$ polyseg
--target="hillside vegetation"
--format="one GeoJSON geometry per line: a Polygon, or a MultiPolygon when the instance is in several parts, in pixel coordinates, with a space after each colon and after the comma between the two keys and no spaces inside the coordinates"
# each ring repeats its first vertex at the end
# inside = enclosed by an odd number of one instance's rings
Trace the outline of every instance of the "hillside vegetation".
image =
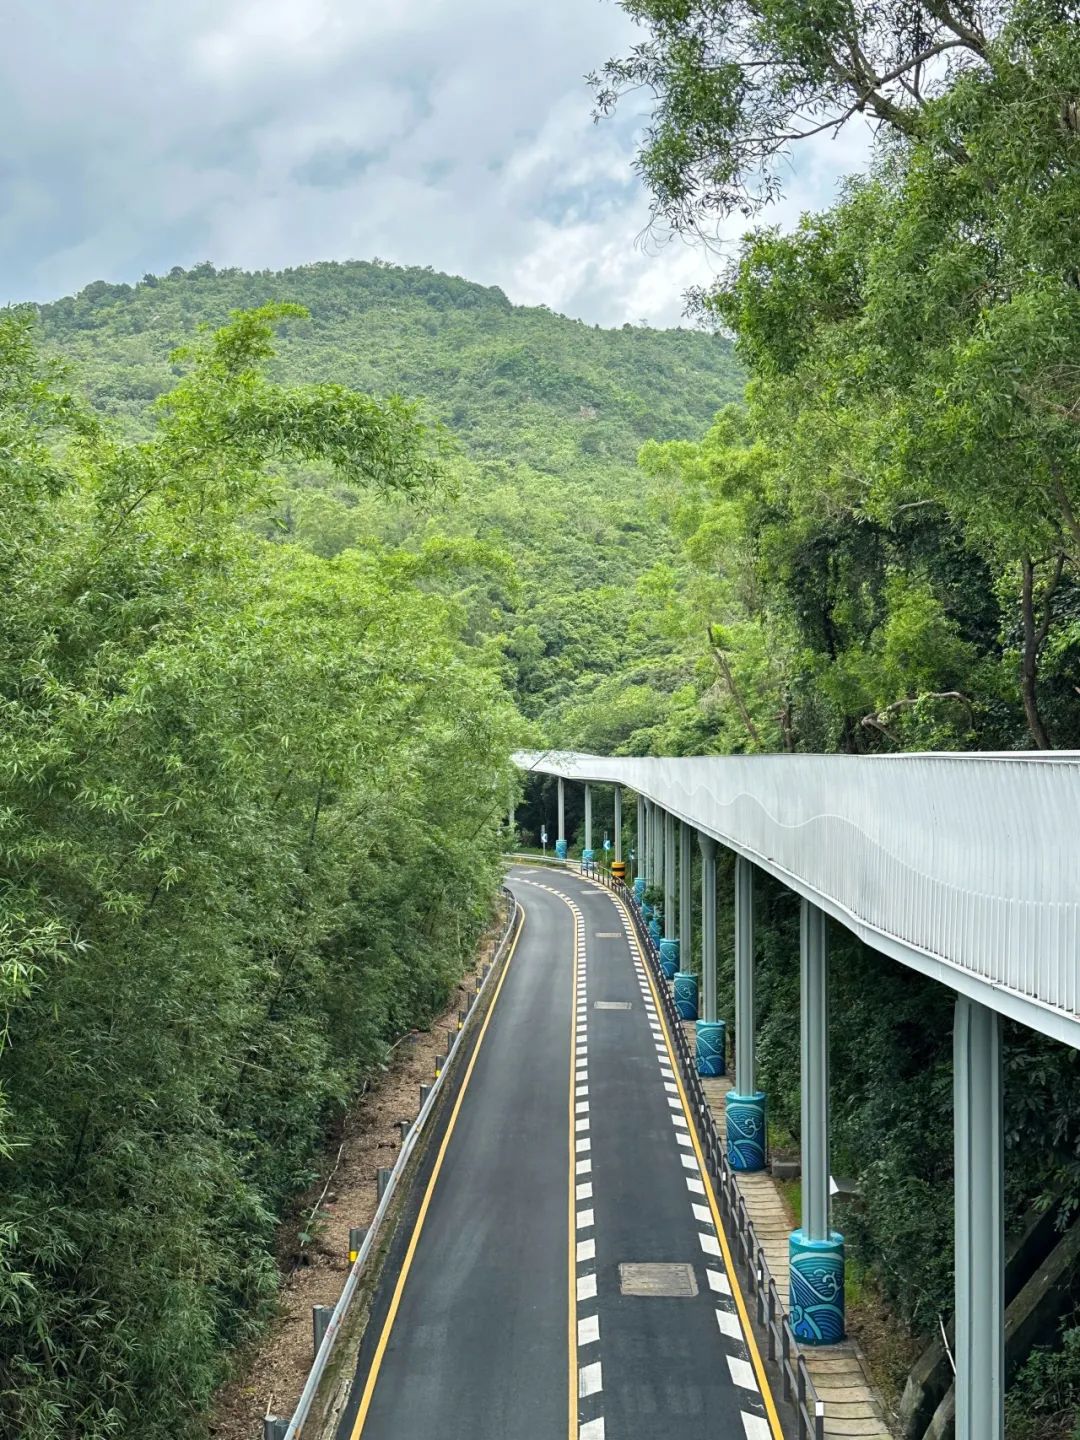
{"type": "Polygon", "coordinates": [[[648,676],[650,684],[630,684],[617,733],[659,720],[656,693],[668,689],[664,652],[635,598],[657,559],[672,554],[672,537],[645,505],[648,483],[635,464],[644,440],[694,439],[722,406],[741,395],[742,374],[728,341],[700,330],[598,329],[539,308],[514,307],[500,291],[427,270],[358,262],[317,264],[279,273],[221,271],[207,264],[129,286],[100,283],[39,310],[38,330],[44,345],[74,362],[74,379],[96,412],[136,436],[151,423],[151,402],[174,385],[182,366],[170,356],[200,325],[224,323],[231,310],[276,301],[298,302],[309,314],[282,322],[268,374],[285,383],[332,382],[377,395],[400,394],[419,402],[423,416],[447,429],[449,482],[438,495],[406,504],[344,491],[322,467],[293,463],[283,471],[280,502],[266,533],[286,534],[325,556],[372,537],[415,548],[456,543],[451,573],[429,583],[453,592],[468,611],[470,637],[488,639],[503,658],[505,676],[523,711],[553,739],[580,728],[579,712],[612,673],[648,676]]]}

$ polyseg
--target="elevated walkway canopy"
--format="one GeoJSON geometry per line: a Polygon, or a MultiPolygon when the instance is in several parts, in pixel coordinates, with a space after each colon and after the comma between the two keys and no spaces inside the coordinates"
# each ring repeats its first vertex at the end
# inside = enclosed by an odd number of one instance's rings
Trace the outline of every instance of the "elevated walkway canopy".
{"type": "Polygon", "coordinates": [[[799,755],[669,758],[608,758],[572,752],[518,752],[513,759],[521,769],[571,780],[620,785],[648,799],[753,862],[834,917],[876,949],[988,1007],[1058,1040],[1080,1049],[1080,753],[930,754],[867,757],[799,755]]]}

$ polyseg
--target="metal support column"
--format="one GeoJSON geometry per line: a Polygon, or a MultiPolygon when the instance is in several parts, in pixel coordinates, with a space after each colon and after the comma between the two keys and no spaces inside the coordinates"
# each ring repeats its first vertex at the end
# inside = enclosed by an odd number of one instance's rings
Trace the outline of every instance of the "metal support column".
{"type": "Polygon", "coordinates": [[[642,841],[640,846],[639,871],[644,881],[645,890],[650,888],[653,883],[653,857],[652,853],[653,829],[653,806],[651,801],[646,798],[643,803],[644,811],[644,823],[642,833],[642,841]]]}
{"type": "Polygon", "coordinates": [[[593,861],[594,855],[592,840],[592,793],[590,783],[585,781],[584,788],[584,846],[582,856],[583,863],[587,865],[593,861]]]}
{"type": "Polygon", "coordinates": [[[843,1237],[829,1229],[829,1034],[827,916],[820,908],[804,898],[801,904],[801,950],[800,985],[802,1206],[802,1228],[793,1232],[789,1242],[791,1314],[796,1337],[806,1344],[832,1344],[844,1339],[844,1262],[843,1237]]]}
{"type": "Polygon", "coordinates": [[[663,873],[664,899],[663,932],[665,940],[673,940],[677,937],[676,887],[675,816],[665,811],[664,820],[664,866],[663,873]]]}
{"type": "Polygon", "coordinates": [[[650,935],[658,946],[662,936],[661,924],[665,875],[664,864],[664,838],[665,818],[663,808],[654,801],[651,806],[649,823],[650,839],[650,860],[649,885],[655,891],[661,892],[659,906],[654,905],[649,915],[648,926],[650,935]]]}
{"type": "Polygon", "coordinates": [[[692,937],[693,931],[692,908],[692,860],[691,856],[692,834],[691,826],[686,821],[680,822],[679,835],[679,912],[678,935],[680,946],[680,960],[684,966],[689,967],[692,957],[692,937]]]}
{"type": "Polygon", "coordinates": [[[633,887],[636,900],[640,905],[645,888],[646,848],[646,815],[644,798],[639,793],[636,805],[636,835],[634,855],[635,861],[635,871],[633,887]]]}
{"type": "Polygon", "coordinates": [[[956,1440],[1004,1440],[1004,1284],[1002,1064],[1000,1015],[979,1003],[958,995],[955,1002],[954,1037],[955,1273],[956,1340],[956,1440]]]}
{"type": "Polygon", "coordinates": [[[735,1039],[736,1087],[725,1096],[728,1159],[733,1169],[739,1171],[760,1171],[766,1165],[766,1097],[755,1085],[754,932],[754,866],[750,860],[738,854],[735,861],[734,909],[735,985],[736,1033],[735,1039]]]}
{"type": "Polygon", "coordinates": [[[622,862],[623,858],[622,837],[622,787],[618,785],[614,786],[613,854],[614,862],[622,862]]]}
{"type": "Polygon", "coordinates": [[[699,832],[698,839],[702,860],[701,897],[701,1007],[696,1029],[696,1062],[699,1076],[716,1076],[725,1074],[725,1023],[718,1014],[716,915],[716,842],[712,837],[699,832]]]}
{"type": "MultiPolygon", "coordinates": [[[[660,958],[664,973],[669,980],[673,980],[680,968],[680,940],[677,929],[676,898],[676,854],[675,845],[676,823],[673,815],[665,813],[663,823],[663,937],[659,944],[660,958]]],[[[694,1014],[686,1018],[696,1018],[696,1008],[694,1014]]]]}
{"type": "Polygon", "coordinates": [[[664,831],[664,811],[655,801],[652,807],[651,824],[650,828],[652,845],[650,876],[650,884],[657,889],[662,889],[664,878],[663,847],[664,831]]]}
{"type": "Polygon", "coordinates": [[[565,832],[565,783],[562,777],[557,778],[557,834],[555,850],[556,856],[560,859],[566,859],[568,847],[565,832]]]}

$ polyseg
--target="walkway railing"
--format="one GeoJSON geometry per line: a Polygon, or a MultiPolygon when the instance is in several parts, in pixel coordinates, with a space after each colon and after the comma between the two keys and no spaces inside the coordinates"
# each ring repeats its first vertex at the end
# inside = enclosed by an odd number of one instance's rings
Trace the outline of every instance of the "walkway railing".
{"type": "Polygon", "coordinates": [[[649,933],[633,893],[621,882],[612,880],[608,872],[592,869],[591,874],[620,896],[632,917],[640,947],[651,968],[677,1052],[681,1075],[689,1096],[708,1171],[713,1180],[722,1219],[736,1265],[741,1269],[746,1290],[754,1304],[757,1320],[764,1331],[768,1358],[779,1365],[783,1398],[795,1407],[797,1440],[825,1440],[825,1404],[818,1397],[742,1195],[697,1071],[696,1060],[691,1050],[669,986],[661,966],[658,947],[649,933]]]}
{"type": "MultiPolygon", "coordinates": [[[[332,1353],[360,1284],[368,1258],[375,1244],[381,1227],[393,1204],[398,1187],[437,1104],[452,1061],[465,1033],[464,1027],[457,1031],[442,1065],[421,1106],[419,1113],[404,1137],[402,1145],[384,1188],[374,1217],[368,1228],[322,1339],[294,1414],[286,1426],[278,1431],[283,1440],[297,1440],[310,1417],[332,1353]]],[[[483,994],[492,974],[497,974],[519,924],[519,912],[512,895],[505,886],[501,892],[508,905],[508,918],[492,960],[487,963],[482,980],[470,1002],[470,1013],[483,994]]],[[[266,1426],[266,1434],[273,1434],[272,1426],[266,1426]]]]}

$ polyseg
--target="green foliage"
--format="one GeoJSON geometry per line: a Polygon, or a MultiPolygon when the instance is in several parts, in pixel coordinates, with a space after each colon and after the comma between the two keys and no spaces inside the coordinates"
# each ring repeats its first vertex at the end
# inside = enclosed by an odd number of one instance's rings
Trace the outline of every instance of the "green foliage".
{"type": "MultiPolygon", "coordinates": [[[[624,95],[646,90],[654,96],[653,116],[638,153],[638,169],[654,195],[654,213],[676,229],[693,232],[717,212],[751,214],[777,195],[793,146],[824,131],[837,132],[856,115],[867,115],[888,135],[910,141],[935,130],[934,101],[961,79],[992,63],[1009,7],[992,0],[948,4],[940,0],[769,0],[620,0],[622,7],[646,33],[627,56],[612,59],[592,78],[599,115],[613,112],[624,95]]],[[[1024,7],[1029,26],[1064,21],[1073,6],[1038,0],[1024,7]]],[[[964,156],[964,143],[942,128],[937,132],[953,158],[964,156]]]]}
{"type": "MultiPolygon", "coordinates": [[[[40,307],[40,330],[47,343],[78,362],[77,373],[95,412],[116,417],[130,434],[143,435],[153,409],[148,402],[174,385],[172,352],[200,323],[221,323],[233,308],[300,301],[308,313],[283,315],[277,356],[267,362],[269,376],[293,384],[320,380],[321,404],[345,405],[351,391],[416,395],[442,443],[435,456],[447,478],[436,494],[399,454],[393,457],[396,494],[359,492],[302,453],[293,429],[290,456],[279,456],[277,499],[259,528],[329,557],[354,544],[378,540],[417,552],[448,539],[478,546],[421,583],[463,606],[468,639],[503,656],[503,673],[521,708],[549,738],[562,738],[607,699],[605,684],[641,659],[660,661],[668,645],[662,636],[640,634],[637,578],[672,550],[670,538],[643,509],[636,453],[644,439],[688,439],[707,425],[717,407],[739,395],[743,382],[728,341],[698,331],[600,330],[538,308],[514,307],[501,292],[434,272],[375,263],[318,264],[276,274],[194,268],[128,286],[91,285],[75,297],[40,307]]],[[[612,746],[645,747],[640,717],[629,713],[604,725],[612,746]]],[[[369,400],[353,396],[350,424],[358,428],[369,400]]],[[[682,672],[648,680],[677,688],[682,672]]],[[[417,418],[406,406],[401,423],[414,426],[417,418]]]]}
{"type": "Polygon", "coordinates": [[[274,324],[302,322],[298,307],[270,306],[238,316],[177,358],[184,371],[141,441],[123,440],[70,397],[18,314],[0,318],[0,611],[0,1431],[26,1439],[198,1435],[228,1347],[263,1319],[277,1287],[273,1228],[284,1205],[308,1180],[328,1124],[403,1028],[436,1012],[486,920],[497,872],[506,759],[518,725],[489,654],[466,639],[461,605],[428,583],[447,554],[402,555],[375,542],[327,558],[256,533],[253,516],[276,503],[283,463],[319,464],[345,494],[357,484],[424,495],[439,481],[440,444],[407,406],[327,385],[283,386],[265,376],[274,324]]]}
{"type": "Polygon", "coordinates": [[[1006,1421],[1009,1440],[1078,1440],[1080,1429],[1076,1416],[1080,1408],[1080,1328],[1071,1326],[1063,1329],[1060,1350],[1039,1348],[1032,1353],[1012,1383],[1007,1399],[1006,1421]]]}

